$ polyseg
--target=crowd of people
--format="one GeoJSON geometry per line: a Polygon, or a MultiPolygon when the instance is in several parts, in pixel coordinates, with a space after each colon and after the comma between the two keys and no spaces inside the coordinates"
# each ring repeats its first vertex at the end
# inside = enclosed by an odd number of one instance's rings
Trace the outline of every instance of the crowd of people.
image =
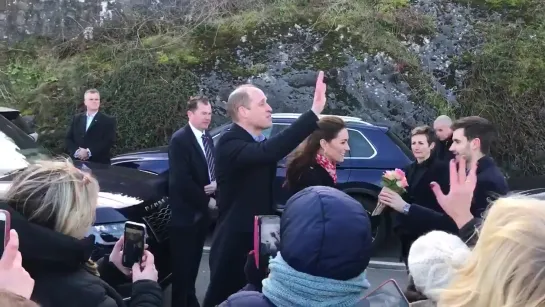
{"type": "MultiPolygon", "coordinates": [[[[215,147],[207,130],[211,120],[211,106],[205,96],[190,97],[188,104],[188,124],[173,134],[169,147],[169,195],[172,212],[170,231],[172,266],[172,307],[200,306],[195,293],[195,284],[210,217],[209,210],[218,210],[219,214],[210,254],[210,283],[203,303],[203,307],[222,306],[288,307],[299,306],[370,306],[365,294],[375,286],[369,283],[366,273],[373,251],[373,241],[369,214],[356,199],[337,189],[336,164],[343,161],[345,153],[349,150],[347,129],[341,117],[320,116],[326,105],[326,86],[319,72],[312,107],[289,127],[268,139],[263,136],[263,131],[272,125],[271,109],[262,90],[250,84],[237,87],[229,97],[225,107],[234,124],[221,136],[215,147]],[[273,188],[277,162],[287,156],[288,160],[285,185],[291,196],[280,219],[280,241],[277,255],[264,260],[269,266],[257,267],[253,247],[254,216],[274,215],[273,188]]],[[[538,197],[510,195],[504,176],[489,155],[496,133],[493,124],[483,118],[475,116],[453,120],[441,115],[432,125],[417,127],[411,133],[411,149],[416,160],[405,168],[408,185],[405,193],[399,194],[384,186],[378,195],[378,201],[387,206],[394,217],[394,234],[402,241],[400,255],[407,266],[409,285],[404,294],[412,306],[485,307],[520,307],[545,306],[544,266],[545,202],[538,197]]],[[[158,283],[153,254],[146,250],[140,263],[128,268],[122,265],[123,237],[116,243],[111,253],[96,263],[89,260],[95,239],[86,236],[95,219],[99,187],[92,175],[79,170],[66,160],[37,162],[18,173],[0,207],[10,213],[12,230],[0,262],[0,305],[5,306],[30,306],[149,307],[162,306],[162,291],[158,283]],[[132,295],[127,301],[115,290],[116,286],[132,281],[132,295]]],[[[69,144],[70,155],[81,160],[98,159],[108,161],[108,150],[98,143],[85,146],[83,133],[94,124],[99,104],[96,90],[86,92],[85,103],[91,114],[76,117],[68,135],[81,139],[69,144]]],[[[115,127],[115,121],[102,117],[105,127],[115,127]]]]}

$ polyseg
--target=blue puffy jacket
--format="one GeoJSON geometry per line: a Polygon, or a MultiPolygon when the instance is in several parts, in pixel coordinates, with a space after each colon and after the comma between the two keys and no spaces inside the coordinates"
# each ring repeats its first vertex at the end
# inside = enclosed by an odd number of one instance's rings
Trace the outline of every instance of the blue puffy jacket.
{"type": "MultiPolygon", "coordinates": [[[[284,259],[293,269],[310,275],[339,280],[346,280],[356,277],[366,269],[369,263],[372,249],[371,225],[367,214],[359,202],[341,191],[329,187],[315,186],[305,189],[292,196],[287,203],[281,219],[279,251],[284,259]]],[[[262,293],[254,291],[241,291],[232,295],[219,306],[247,307],[276,307],[262,293]]]]}

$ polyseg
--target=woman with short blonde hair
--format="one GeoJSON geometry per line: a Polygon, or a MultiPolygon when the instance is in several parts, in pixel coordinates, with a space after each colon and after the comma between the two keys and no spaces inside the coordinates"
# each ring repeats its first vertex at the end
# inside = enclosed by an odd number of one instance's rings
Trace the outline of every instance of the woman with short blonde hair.
{"type": "Polygon", "coordinates": [[[150,306],[162,306],[162,291],[157,282],[157,273],[153,260],[153,255],[146,250],[142,262],[132,267],[132,272],[121,265],[123,238],[116,243],[109,257],[104,259],[99,267],[89,259],[94,249],[94,236],[85,237],[94,223],[99,193],[99,185],[91,174],[80,171],[68,159],[55,161],[39,161],[27,167],[16,175],[6,195],[6,202],[0,202],[0,209],[9,211],[11,216],[11,228],[15,229],[19,235],[19,248],[22,258],[22,265],[35,281],[31,299],[43,307],[126,307],[123,298],[99,275],[112,277],[116,274],[129,283],[131,275],[134,284],[130,306],[141,306],[144,301],[150,306]]]}
{"type": "Polygon", "coordinates": [[[522,196],[511,196],[498,199],[490,208],[480,231],[478,240],[466,264],[456,275],[449,287],[442,292],[438,306],[445,307],[536,307],[545,306],[545,253],[545,201],[522,196]]]}
{"type": "Polygon", "coordinates": [[[66,235],[79,239],[83,239],[94,222],[99,190],[99,185],[95,178],[79,170],[67,161],[59,160],[57,161],[41,161],[36,164],[31,165],[14,180],[6,196],[13,208],[27,217],[29,222],[39,224],[66,235]]]}

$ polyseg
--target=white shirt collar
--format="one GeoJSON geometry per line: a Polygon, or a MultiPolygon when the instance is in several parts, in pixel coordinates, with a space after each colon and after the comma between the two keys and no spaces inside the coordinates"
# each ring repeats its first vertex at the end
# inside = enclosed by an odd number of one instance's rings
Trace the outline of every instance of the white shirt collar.
{"type": "Polygon", "coordinates": [[[189,122],[188,123],[191,129],[197,138],[201,138],[202,136],[203,134],[204,136],[204,131],[201,131],[196,128],[189,122]]]}
{"type": "Polygon", "coordinates": [[[88,112],[86,114],[87,117],[93,117],[99,112],[97,111],[96,111],[92,113],[88,112]]]}

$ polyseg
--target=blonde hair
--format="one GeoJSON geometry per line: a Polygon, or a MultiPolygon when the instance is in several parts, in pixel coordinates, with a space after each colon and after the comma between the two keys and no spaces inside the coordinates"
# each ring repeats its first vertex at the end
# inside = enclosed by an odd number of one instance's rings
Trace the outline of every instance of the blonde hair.
{"type": "Polygon", "coordinates": [[[6,195],[7,200],[10,206],[27,218],[29,222],[35,223],[72,237],[79,239],[84,237],[94,222],[99,190],[98,182],[90,174],[84,173],[78,169],[69,160],[60,160],[56,161],[39,161],[31,165],[17,175],[6,195]]]}
{"type": "Polygon", "coordinates": [[[545,243],[545,201],[534,198],[517,195],[499,199],[490,207],[480,232],[478,241],[466,265],[458,271],[448,288],[443,291],[438,302],[438,307],[537,307],[545,306],[545,243]]]}

